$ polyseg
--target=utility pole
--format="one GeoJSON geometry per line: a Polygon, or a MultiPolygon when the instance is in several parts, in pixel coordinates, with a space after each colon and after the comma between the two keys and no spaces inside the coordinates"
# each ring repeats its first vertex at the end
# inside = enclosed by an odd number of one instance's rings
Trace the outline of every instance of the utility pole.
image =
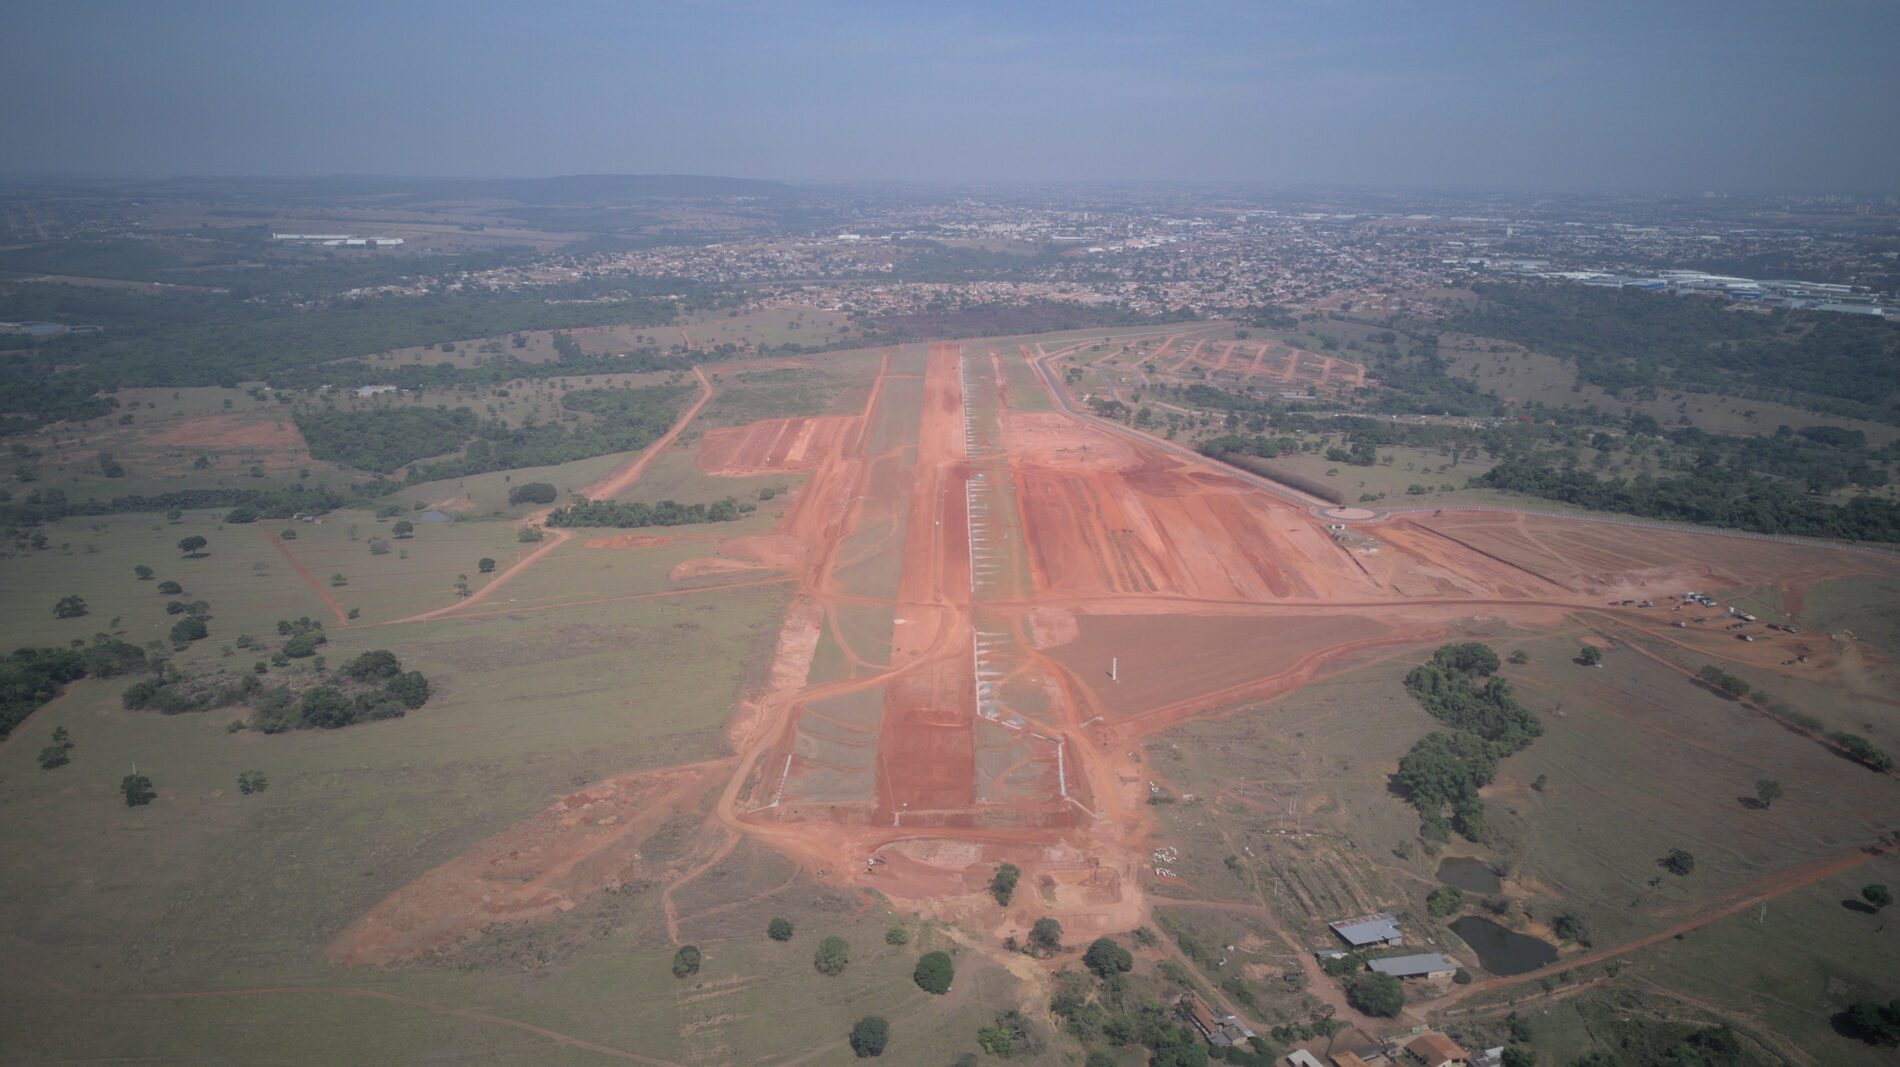
{"type": "Polygon", "coordinates": [[[1111,682],[1118,682],[1118,657],[1111,657],[1111,682]]]}

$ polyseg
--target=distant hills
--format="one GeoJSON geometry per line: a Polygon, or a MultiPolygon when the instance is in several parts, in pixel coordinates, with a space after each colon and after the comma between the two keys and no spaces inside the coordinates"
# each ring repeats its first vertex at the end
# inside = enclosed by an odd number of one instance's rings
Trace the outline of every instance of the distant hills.
{"type": "Polygon", "coordinates": [[[413,203],[436,201],[502,201],[532,206],[595,204],[645,200],[785,196],[792,188],[784,183],[768,180],[681,174],[602,174],[531,178],[454,178],[351,176],[284,177],[46,178],[0,175],[0,199],[45,195],[51,188],[74,194],[129,198],[184,199],[225,198],[323,202],[385,198],[413,203]]]}

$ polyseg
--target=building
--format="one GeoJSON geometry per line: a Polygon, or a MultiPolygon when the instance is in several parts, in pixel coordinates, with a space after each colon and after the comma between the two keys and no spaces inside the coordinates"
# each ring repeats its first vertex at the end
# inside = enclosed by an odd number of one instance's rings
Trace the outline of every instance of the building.
{"type": "Polygon", "coordinates": [[[1466,1067],[1470,1062],[1470,1055],[1447,1036],[1434,1032],[1428,1032],[1418,1036],[1404,1046],[1405,1052],[1424,1067],[1466,1067]]]}
{"type": "Polygon", "coordinates": [[[1285,1056],[1286,1062],[1294,1067],[1326,1067],[1313,1054],[1303,1049],[1296,1049],[1285,1056]]]}
{"type": "Polygon", "coordinates": [[[1368,964],[1370,970],[1402,979],[1421,977],[1433,980],[1448,979],[1454,976],[1458,968],[1456,962],[1439,953],[1426,953],[1370,960],[1368,964]]]}
{"type": "Polygon", "coordinates": [[[1399,945],[1403,943],[1402,935],[1391,912],[1338,921],[1328,925],[1334,933],[1355,949],[1399,945]]]}
{"type": "MultiPolygon", "coordinates": [[[[1192,990],[1183,995],[1178,1003],[1179,1010],[1212,1046],[1227,1047],[1256,1035],[1233,1015],[1215,1015],[1212,1009],[1192,990]]],[[[1324,1067],[1316,1062],[1315,1067],[1324,1067]]]]}

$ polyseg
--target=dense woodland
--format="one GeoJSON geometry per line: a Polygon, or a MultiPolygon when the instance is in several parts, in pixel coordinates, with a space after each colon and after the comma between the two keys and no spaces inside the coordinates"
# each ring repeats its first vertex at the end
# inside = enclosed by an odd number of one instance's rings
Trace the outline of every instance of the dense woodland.
{"type": "Polygon", "coordinates": [[[1784,401],[1819,411],[1900,423],[1900,326],[1874,317],[1816,312],[1759,312],[1720,301],[1562,284],[1544,285],[1493,283],[1476,285],[1481,302],[1442,324],[1448,330],[1508,341],[1574,362],[1580,379],[1617,395],[1627,390],[1672,388],[1784,401]]]}

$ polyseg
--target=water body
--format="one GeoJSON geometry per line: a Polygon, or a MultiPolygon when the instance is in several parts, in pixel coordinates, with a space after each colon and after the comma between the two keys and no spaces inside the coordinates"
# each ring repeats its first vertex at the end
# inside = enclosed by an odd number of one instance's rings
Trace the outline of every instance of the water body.
{"type": "Polygon", "coordinates": [[[1507,976],[1529,972],[1557,961],[1556,947],[1540,939],[1509,930],[1487,919],[1476,916],[1466,916],[1451,924],[1452,931],[1476,952],[1484,969],[1494,975],[1507,976]]]}
{"type": "Polygon", "coordinates": [[[1466,892],[1489,895],[1498,893],[1502,885],[1499,878],[1488,864],[1478,859],[1453,857],[1442,860],[1436,875],[1441,883],[1458,888],[1466,892]]]}

